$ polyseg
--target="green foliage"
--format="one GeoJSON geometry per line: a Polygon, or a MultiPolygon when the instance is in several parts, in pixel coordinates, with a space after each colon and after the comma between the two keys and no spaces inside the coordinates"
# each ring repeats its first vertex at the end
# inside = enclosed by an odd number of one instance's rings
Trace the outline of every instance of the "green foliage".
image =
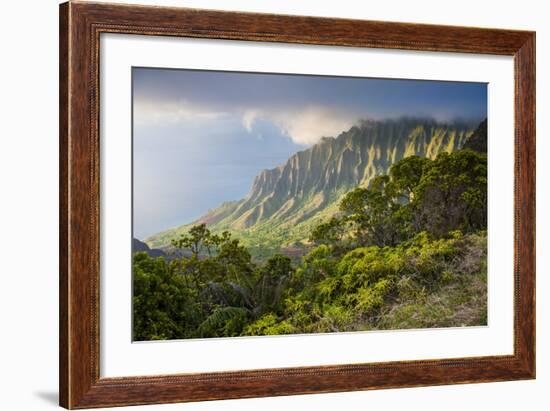
{"type": "Polygon", "coordinates": [[[309,252],[298,260],[271,251],[261,262],[252,258],[252,250],[229,232],[213,233],[203,224],[192,227],[172,243],[179,251],[178,257],[168,262],[163,257],[152,258],[143,253],[134,254],[134,339],[139,340],[291,334],[383,329],[436,327],[486,324],[486,291],[487,159],[485,154],[466,149],[450,154],[441,154],[433,160],[412,156],[395,163],[387,174],[374,178],[369,187],[358,187],[343,196],[338,212],[311,229],[309,252]]]}
{"type": "Polygon", "coordinates": [[[426,168],[422,177],[414,192],[415,200],[411,203],[414,218],[413,225],[418,230],[425,230],[437,236],[441,236],[450,231],[459,229],[466,233],[486,228],[487,222],[487,156],[470,150],[462,150],[452,154],[441,154],[426,168]]]}
{"type": "Polygon", "coordinates": [[[302,264],[297,268],[295,273],[290,280],[290,285],[293,290],[299,290],[310,287],[323,279],[333,275],[335,267],[335,260],[331,253],[330,247],[326,245],[320,245],[308,253],[302,260],[302,264]]]}
{"type": "MultiPolygon", "coordinates": [[[[464,311],[464,304],[469,304],[469,309],[474,318],[467,318],[467,323],[483,322],[483,310],[487,309],[483,299],[487,289],[478,280],[486,277],[486,237],[484,233],[463,235],[457,231],[447,238],[434,239],[425,231],[410,240],[393,247],[383,247],[373,246],[354,249],[333,265],[329,276],[317,277],[317,282],[298,291],[291,292],[285,303],[284,319],[298,332],[323,332],[376,329],[425,327],[449,325],[462,325],[464,320],[456,314],[464,311]],[[436,295],[439,301],[444,300],[444,304],[433,311],[433,317],[427,318],[425,313],[418,317],[411,311],[420,307],[436,295]],[[470,297],[476,299],[477,305],[471,303],[467,293],[462,293],[463,300],[457,298],[460,289],[474,292],[470,297]],[[407,316],[411,322],[406,324],[407,316]]],[[[312,267],[318,262],[314,256],[319,257],[321,265],[326,264],[326,256],[316,250],[303,259],[312,267]]],[[[300,267],[295,274],[300,273],[300,267]]]]}
{"type": "Polygon", "coordinates": [[[328,222],[317,225],[312,231],[310,235],[310,240],[316,242],[323,244],[329,244],[334,246],[340,243],[346,233],[346,228],[344,220],[337,217],[332,217],[328,222]]]}
{"type": "Polygon", "coordinates": [[[161,257],[154,259],[150,257],[145,253],[139,253],[134,256],[133,273],[133,308],[134,312],[133,335],[134,340],[151,340],[180,338],[181,335],[193,335],[201,320],[198,293],[197,289],[189,286],[184,278],[175,274],[173,266],[169,264],[161,257]]]}
{"type": "Polygon", "coordinates": [[[288,282],[294,271],[289,258],[279,254],[272,256],[261,266],[253,265],[249,251],[228,233],[214,235],[203,225],[198,225],[174,242],[174,246],[189,252],[188,256],[175,259],[169,263],[163,258],[154,259],[143,253],[134,254],[134,340],[140,340],[230,336],[238,336],[253,322],[266,313],[275,313],[281,310],[281,300],[288,282]]]}
{"type": "Polygon", "coordinates": [[[228,232],[224,232],[220,235],[213,234],[207,229],[205,224],[201,224],[192,227],[187,234],[180,235],[180,238],[173,240],[172,243],[176,248],[185,248],[190,250],[194,256],[199,256],[201,253],[206,252],[210,255],[212,254],[212,250],[227,242],[230,236],[228,232]]]}
{"type": "Polygon", "coordinates": [[[253,336],[264,335],[275,335],[290,334],[295,333],[294,327],[285,321],[281,321],[276,315],[272,313],[268,313],[263,316],[252,323],[248,325],[244,331],[243,335],[249,335],[253,336]]]}
{"type": "Polygon", "coordinates": [[[381,246],[394,245],[402,241],[404,229],[401,209],[406,207],[396,200],[395,187],[389,176],[379,176],[374,179],[370,188],[356,188],[345,196],[340,204],[340,210],[344,215],[339,221],[350,223],[354,232],[354,236],[358,245],[376,245],[381,246]]]}
{"type": "Polygon", "coordinates": [[[411,201],[416,187],[418,186],[424,174],[426,169],[430,166],[431,162],[429,159],[416,156],[410,156],[396,163],[390,168],[390,172],[392,197],[401,196],[407,201],[411,201]]]}
{"type": "Polygon", "coordinates": [[[247,309],[239,307],[230,307],[221,307],[214,309],[212,313],[199,325],[198,334],[202,337],[229,337],[238,336],[247,322],[249,315],[249,313],[247,309]]]}

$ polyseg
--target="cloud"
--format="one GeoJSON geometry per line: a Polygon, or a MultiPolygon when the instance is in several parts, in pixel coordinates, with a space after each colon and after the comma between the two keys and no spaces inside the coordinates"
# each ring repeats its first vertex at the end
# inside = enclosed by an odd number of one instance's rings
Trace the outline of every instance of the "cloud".
{"type": "Polygon", "coordinates": [[[347,130],[357,123],[360,117],[359,115],[342,111],[331,109],[327,107],[308,107],[303,110],[290,112],[276,113],[274,117],[275,122],[296,144],[309,145],[315,144],[323,137],[332,136],[336,136],[342,132],[347,130]]]}
{"type": "Polygon", "coordinates": [[[279,129],[281,133],[291,139],[295,144],[308,146],[317,143],[323,136],[336,136],[356,124],[364,116],[351,108],[335,107],[324,105],[284,105],[257,104],[253,107],[224,104],[195,104],[183,99],[158,101],[152,99],[136,98],[134,102],[134,121],[137,126],[147,126],[183,124],[205,124],[232,117],[241,123],[243,128],[249,133],[257,137],[259,130],[254,130],[255,123],[259,120],[267,121],[279,129]]]}
{"type": "Polygon", "coordinates": [[[218,119],[227,115],[228,113],[222,110],[216,110],[209,107],[203,107],[192,104],[185,100],[171,101],[157,101],[146,99],[136,99],[134,102],[134,120],[136,124],[141,125],[173,124],[182,122],[195,121],[210,121],[218,119]]]}
{"type": "Polygon", "coordinates": [[[313,144],[320,136],[337,134],[346,129],[362,118],[384,118],[406,116],[427,116],[445,120],[457,118],[479,118],[487,115],[487,85],[480,83],[441,82],[416,80],[353,78],[276,74],[204,71],[200,70],[174,70],[135,68],[134,92],[136,121],[146,124],[178,123],[193,124],[202,127],[205,121],[221,119],[237,123],[252,135],[256,135],[259,119],[270,122],[285,132],[292,140],[302,144],[313,144]]]}
{"type": "Polygon", "coordinates": [[[354,112],[341,110],[324,106],[308,106],[303,108],[287,109],[275,108],[260,110],[256,109],[250,110],[245,110],[242,116],[242,122],[244,127],[248,132],[252,132],[253,125],[256,120],[261,118],[274,124],[295,143],[301,145],[312,145],[319,141],[322,137],[331,136],[336,136],[342,132],[348,130],[362,118],[360,114],[354,112]]]}
{"type": "Polygon", "coordinates": [[[245,110],[245,111],[242,117],[242,122],[244,127],[249,133],[252,132],[252,127],[254,122],[258,117],[261,111],[257,110],[251,109],[249,110],[245,110]]]}

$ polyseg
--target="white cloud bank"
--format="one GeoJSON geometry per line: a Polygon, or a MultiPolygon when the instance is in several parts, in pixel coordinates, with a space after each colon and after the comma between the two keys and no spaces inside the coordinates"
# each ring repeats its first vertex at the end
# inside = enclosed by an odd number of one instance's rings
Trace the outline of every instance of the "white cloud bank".
{"type": "Polygon", "coordinates": [[[242,116],[243,127],[251,133],[255,121],[260,118],[271,122],[275,125],[296,144],[305,145],[311,145],[316,143],[323,137],[336,136],[342,132],[347,130],[357,123],[361,116],[356,113],[348,112],[321,106],[308,106],[302,109],[290,110],[273,109],[269,110],[245,110],[242,116]]]}
{"type": "Polygon", "coordinates": [[[263,107],[257,108],[235,107],[217,107],[196,105],[185,100],[159,102],[145,99],[135,99],[134,104],[134,121],[136,126],[150,126],[183,123],[216,121],[226,116],[232,115],[240,117],[242,125],[250,134],[254,134],[254,123],[260,119],[270,122],[277,127],[296,144],[309,146],[318,142],[322,137],[335,136],[349,129],[361,119],[361,115],[349,110],[324,106],[312,105],[301,107],[263,107]]]}

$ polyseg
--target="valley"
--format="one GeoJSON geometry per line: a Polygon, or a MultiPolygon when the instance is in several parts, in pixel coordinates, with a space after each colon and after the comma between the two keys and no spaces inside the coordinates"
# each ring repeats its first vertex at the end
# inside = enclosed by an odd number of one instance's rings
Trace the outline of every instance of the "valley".
{"type": "Polygon", "coordinates": [[[416,156],[434,159],[441,153],[451,153],[463,147],[474,133],[476,125],[464,122],[442,123],[430,119],[402,118],[380,121],[366,120],[334,137],[324,137],[316,144],[291,156],[285,163],[275,168],[260,171],[252,183],[248,195],[240,200],[224,202],[196,220],[151,236],[144,240],[150,248],[163,250],[169,253],[172,249],[171,242],[187,232],[193,226],[204,223],[214,233],[229,232],[249,249],[255,259],[261,261],[279,252],[297,260],[310,249],[310,233],[317,225],[338,213],[338,205],[343,196],[355,187],[368,187],[376,176],[386,174],[392,165],[405,157],[416,156]]]}

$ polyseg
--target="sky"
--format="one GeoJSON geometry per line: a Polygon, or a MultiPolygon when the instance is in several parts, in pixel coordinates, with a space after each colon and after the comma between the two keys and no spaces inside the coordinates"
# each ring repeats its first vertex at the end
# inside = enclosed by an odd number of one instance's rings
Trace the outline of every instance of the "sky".
{"type": "Polygon", "coordinates": [[[283,163],[294,153],[315,144],[324,136],[336,136],[364,119],[382,119],[403,117],[428,117],[443,122],[459,120],[478,122],[487,116],[487,84],[476,83],[381,79],[210,71],[175,69],[133,68],[133,180],[134,236],[143,239],[165,229],[189,223],[224,201],[237,200],[246,196],[254,178],[262,169],[271,168],[283,163]]]}

